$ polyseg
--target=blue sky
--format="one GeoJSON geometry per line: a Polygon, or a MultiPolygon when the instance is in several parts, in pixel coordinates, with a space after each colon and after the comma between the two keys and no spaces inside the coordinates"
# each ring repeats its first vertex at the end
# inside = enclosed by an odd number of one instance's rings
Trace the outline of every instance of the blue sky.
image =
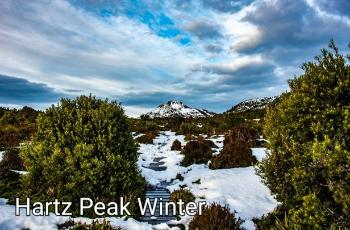
{"type": "Polygon", "coordinates": [[[114,0],[109,1],[95,0],[57,0],[25,1],[0,1],[0,105],[17,107],[27,105],[42,109],[58,101],[60,97],[74,97],[81,94],[92,94],[120,101],[129,115],[138,115],[168,100],[181,100],[190,106],[204,108],[217,112],[225,111],[236,103],[249,98],[278,95],[288,89],[287,80],[301,73],[300,67],[302,63],[313,58],[333,37],[342,52],[348,52],[347,44],[350,40],[350,1],[344,0],[333,1],[323,0],[239,0],[233,1],[193,0],[186,1],[114,0]]]}

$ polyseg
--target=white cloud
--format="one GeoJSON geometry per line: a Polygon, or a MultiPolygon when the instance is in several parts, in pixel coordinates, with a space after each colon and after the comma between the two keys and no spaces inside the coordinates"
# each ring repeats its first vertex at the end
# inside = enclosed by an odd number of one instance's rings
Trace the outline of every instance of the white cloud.
{"type": "Polygon", "coordinates": [[[202,58],[186,48],[178,45],[169,39],[158,37],[146,26],[122,16],[112,17],[106,20],[102,20],[81,10],[75,8],[63,1],[51,1],[46,4],[40,4],[33,2],[26,2],[26,12],[20,6],[17,10],[14,6],[3,8],[0,25],[0,47],[2,51],[0,55],[0,69],[2,74],[22,77],[33,82],[41,82],[62,91],[66,89],[77,89],[98,94],[100,96],[116,96],[131,92],[152,92],[157,91],[182,93],[168,82],[184,76],[193,64],[202,61],[202,58]]]}

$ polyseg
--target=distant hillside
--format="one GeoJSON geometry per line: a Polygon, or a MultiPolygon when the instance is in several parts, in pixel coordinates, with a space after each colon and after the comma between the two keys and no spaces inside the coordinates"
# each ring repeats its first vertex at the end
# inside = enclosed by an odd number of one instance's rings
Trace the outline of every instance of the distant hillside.
{"type": "Polygon", "coordinates": [[[144,116],[148,116],[151,118],[162,118],[177,117],[188,118],[193,117],[191,118],[203,117],[214,116],[215,114],[204,109],[200,109],[192,108],[186,105],[180,101],[167,101],[169,102],[160,105],[155,109],[148,113],[144,114],[144,116]]]}
{"type": "Polygon", "coordinates": [[[227,111],[227,113],[239,113],[244,112],[257,110],[266,108],[267,106],[272,104],[277,98],[278,97],[262,97],[264,98],[251,99],[243,101],[237,104],[227,111]]]}

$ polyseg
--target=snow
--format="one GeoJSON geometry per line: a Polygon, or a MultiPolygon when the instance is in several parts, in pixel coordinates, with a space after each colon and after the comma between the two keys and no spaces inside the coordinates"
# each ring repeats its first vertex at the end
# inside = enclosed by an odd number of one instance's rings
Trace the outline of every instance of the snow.
{"type": "Polygon", "coordinates": [[[166,103],[162,104],[155,109],[150,112],[149,112],[145,114],[151,117],[151,118],[160,117],[170,117],[174,116],[187,117],[185,118],[192,117],[201,117],[212,116],[215,114],[213,113],[203,109],[199,109],[191,108],[188,106],[179,101],[169,101],[166,103]]]}
{"type": "Polygon", "coordinates": [[[266,153],[267,149],[265,148],[252,148],[252,153],[255,157],[256,155],[257,160],[260,161],[266,156],[266,153]]]}
{"type": "Polygon", "coordinates": [[[206,165],[195,165],[190,167],[190,169],[184,176],[184,181],[167,187],[172,191],[180,188],[180,185],[187,185],[187,188],[197,197],[197,201],[204,197],[207,203],[218,203],[224,205],[228,205],[231,211],[237,211],[236,215],[245,220],[246,220],[245,227],[248,229],[254,229],[254,223],[250,220],[254,217],[259,217],[266,213],[270,212],[276,207],[277,203],[271,195],[267,187],[262,184],[253,167],[229,169],[210,170],[206,165]],[[200,183],[192,183],[200,180],[200,183]]]}
{"type": "MultiPolygon", "coordinates": [[[[168,188],[171,191],[178,189],[182,186],[186,186],[196,197],[197,202],[204,199],[208,203],[217,203],[228,206],[232,212],[235,211],[237,216],[245,220],[244,226],[248,229],[254,229],[254,223],[250,220],[254,217],[259,217],[273,210],[277,205],[277,201],[272,197],[268,188],[262,183],[260,178],[255,173],[254,167],[211,170],[207,165],[202,164],[192,165],[188,167],[179,166],[183,156],[179,151],[172,151],[171,146],[174,140],[178,139],[183,145],[186,143],[183,135],[177,135],[173,132],[167,131],[159,134],[155,139],[153,144],[140,144],[140,156],[138,162],[142,174],[150,184],[157,185],[164,181],[171,182],[168,188]],[[161,161],[166,168],[164,171],[155,171],[148,168],[155,158],[161,161]],[[174,178],[179,173],[184,177],[184,181],[180,181],[174,178]],[[192,183],[199,181],[199,183],[192,183]]],[[[49,216],[25,216],[23,212],[20,216],[15,216],[14,205],[6,205],[7,199],[0,199],[0,229],[20,229],[24,228],[37,229],[57,229],[56,224],[66,222],[70,218],[56,216],[52,214],[49,216]]],[[[113,217],[114,218],[107,218],[113,226],[119,226],[125,229],[141,230],[162,229],[171,229],[165,224],[153,226],[147,223],[139,222],[131,218],[126,219],[113,217]]],[[[218,147],[213,154],[218,154],[223,147],[224,135],[220,135],[207,138],[213,141],[218,147]]],[[[266,148],[253,148],[252,151],[259,161],[263,159],[266,153],[266,148]]],[[[185,216],[177,221],[171,221],[171,223],[181,223],[188,225],[192,218],[191,216],[185,216]]],[[[74,221],[90,223],[93,219],[83,218],[75,218],[74,221]]]]}
{"type": "MultiPolygon", "coordinates": [[[[174,180],[168,188],[171,192],[185,185],[196,197],[198,202],[203,196],[208,203],[219,203],[223,205],[228,205],[231,211],[237,211],[236,215],[245,220],[244,226],[248,229],[254,229],[254,223],[250,220],[254,217],[259,217],[271,211],[277,206],[277,202],[271,195],[269,190],[261,181],[260,177],[256,175],[254,167],[239,168],[212,170],[206,165],[202,164],[185,167],[178,165],[183,158],[179,151],[171,151],[170,148],[173,140],[177,139],[184,144],[183,136],[177,136],[172,132],[163,132],[155,140],[153,145],[141,145],[140,151],[141,155],[140,165],[146,166],[153,161],[154,157],[167,157],[161,161],[164,161],[167,168],[164,172],[156,172],[143,167],[142,172],[146,179],[155,185],[164,180],[169,182],[176,177],[176,173],[181,173],[185,181],[174,180]],[[200,180],[200,183],[192,183],[200,180]]],[[[224,135],[207,138],[211,140],[219,147],[214,154],[218,154],[223,147],[224,135]]],[[[265,156],[265,148],[253,148],[252,151],[259,161],[265,156]]],[[[188,224],[192,217],[186,216],[176,223],[188,224]]]]}
{"type": "MultiPolygon", "coordinates": [[[[43,230],[57,230],[57,224],[61,224],[69,220],[79,223],[92,223],[93,219],[85,218],[81,217],[77,218],[72,218],[68,217],[58,216],[51,214],[48,216],[26,216],[23,209],[20,216],[15,216],[15,205],[6,205],[7,199],[0,199],[0,230],[15,229],[20,229],[43,230]]],[[[139,222],[132,218],[128,218],[127,220],[123,217],[113,217],[111,218],[106,218],[107,221],[110,221],[111,225],[117,227],[117,226],[127,230],[146,230],[163,229],[161,230],[171,229],[165,224],[161,224],[153,226],[147,223],[139,222]]],[[[102,222],[104,218],[100,218],[98,219],[94,219],[102,222]]]]}
{"type": "Polygon", "coordinates": [[[2,161],[4,153],[6,152],[4,151],[0,151],[0,161],[2,161]]]}
{"type": "Polygon", "coordinates": [[[278,98],[275,96],[273,97],[267,97],[251,99],[246,100],[239,103],[232,107],[229,111],[234,112],[244,112],[248,110],[255,109],[260,109],[267,108],[265,107],[278,98]]]}
{"type": "Polygon", "coordinates": [[[171,146],[173,142],[177,139],[184,145],[184,136],[180,135],[176,136],[174,132],[167,131],[162,133],[156,137],[153,144],[140,144],[139,152],[141,153],[138,163],[140,168],[143,175],[150,184],[155,185],[159,184],[161,181],[165,181],[170,182],[174,178],[175,178],[177,173],[185,172],[188,169],[179,165],[184,156],[180,154],[180,151],[171,151],[171,146]],[[167,167],[166,170],[160,172],[147,168],[150,164],[154,162],[153,159],[159,157],[164,157],[164,159],[160,161],[165,163],[161,166],[167,167]]]}

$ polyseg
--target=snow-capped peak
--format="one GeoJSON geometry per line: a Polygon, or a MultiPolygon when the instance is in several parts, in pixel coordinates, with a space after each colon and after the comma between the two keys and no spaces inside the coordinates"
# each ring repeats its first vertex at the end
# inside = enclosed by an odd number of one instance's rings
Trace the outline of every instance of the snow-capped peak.
{"type": "Polygon", "coordinates": [[[185,118],[194,117],[202,117],[213,116],[215,113],[207,111],[208,110],[202,109],[198,109],[192,108],[184,104],[183,102],[179,101],[169,101],[165,103],[160,105],[155,109],[145,114],[146,115],[152,118],[159,117],[159,118],[172,117],[181,117],[185,118]]]}
{"type": "Polygon", "coordinates": [[[264,98],[259,98],[246,100],[239,103],[234,106],[229,110],[226,112],[231,112],[236,113],[243,112],[251,110],[262,109],[266,108],[266,107],[274,102],[277,98],[278,97],[262,97],[264,98]]]}

